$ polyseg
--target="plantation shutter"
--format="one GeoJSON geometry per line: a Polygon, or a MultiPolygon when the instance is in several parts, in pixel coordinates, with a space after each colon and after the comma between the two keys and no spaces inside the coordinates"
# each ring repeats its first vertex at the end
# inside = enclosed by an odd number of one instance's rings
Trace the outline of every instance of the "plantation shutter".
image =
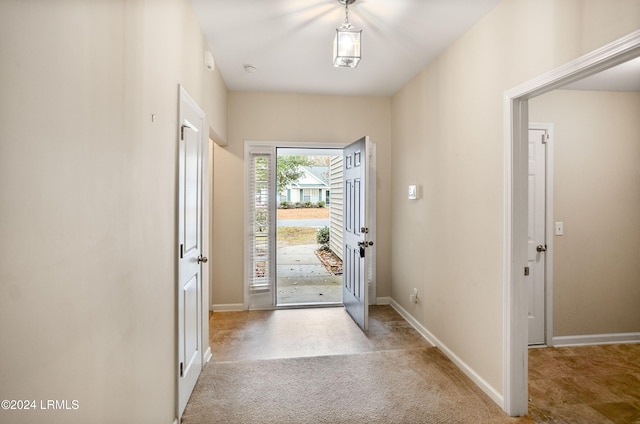
{"type": "Polygon", "coordinates": [[[272,291],[275,277],[274,261],[275,247],[275,157],[272,151],[261,149],[254,149],[249,152],[248,195],[248,237],[249,257],[247,270],[249,294],[267,293],[272,291]]]}

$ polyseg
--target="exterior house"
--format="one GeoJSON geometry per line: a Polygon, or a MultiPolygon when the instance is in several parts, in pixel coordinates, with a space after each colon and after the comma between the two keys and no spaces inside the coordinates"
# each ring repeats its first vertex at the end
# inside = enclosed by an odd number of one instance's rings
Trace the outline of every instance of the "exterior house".
{"type": "MultiPolygon", "coordinates": [[[[176,281],[179,244],[177,231],[178,83],[186,89],[206,114],[210,186],[205,189],[212,206],[204,244],[211,259],[202,292],[211,309],[242,308],[244,291],[243,140],[318,140],[340,144],[368,134],[377,145],[377,270],[379,302],[393,302],[438,341],[442,349],[503,407],[505,380],[504,250],[505,196],[504,92],[640,29],[640,1],[631,0],[504,0],[393,95],[364,96],[229,90],[221,73],[203,66],[203,51],[210,50],[189,0],[73,1],[0,1],[0,312],[0,389],[3,399],[78,400],[79,409],[64,411],[0,411],[1,423],[177,423],[176,281]],[[421,197],[414,202],[406,199],[407,185],[421,185],[421,197]],[[414,288],[419,288],[422,301],[414,305],[408,298],[414,288]]],[[[611,117],[617,133],[588,132],[562,138],[555,151],[564,195],[563,213],[568,217],[583,209],[599,212],[587,219],[553,218],[565,223],[565,236],[556,240],[557,264],[555,333],[566,338],[613,334],[636,335],[640,332],[638,281],[621,277],[638,275],[638,210],[616,214],[619,199],[638,197],[637,170],[609,179],[619,160],[638,157],[638,94],[627,93],[623,110],[632,115],[636,125],[626,125],[628,114],[611,117]],[[625,259],[614,280],[605,264],[622,253],[600,254],[603,236],[627,237],[623,243],[625,259]],[[595,166],[603,140],[616,140],[630,149],[595,166]],[[597,195],[618,194],[601,209],[597,195]],[[582,180],[598,167],[602,178],[582,180]],[[624,192],[609,190],[624,179],[624,192]]],[[[586,104],[587,96],[543,98],[534,107],[548,106],[562,112],[562,119],[583,127],[599,115],[568,116],[567,109],[586,104]]],[[[535,109],[536,119],[555,119],[550,110],[535,109]]]]}
{"type": "Polygon", "coordinates": [[[343,164],[344,160],[343,156],[333,156],[330,161],[330,172],[331,201],[330,218],[330,238],[329,247],[339,258],[343,260],[343,208],[344,201],[343,197],[344,193],[343,182],[343,164]]]}
{"type": "Polygon", "coordinates": [[[300,170],[303,171],[303,176],[298,180],[289,184],[284,191],[279,194],[279,202],[286,201],[290,203],[305,202],[317,203],[321,201],[328,205],[331,203],[330,192],[331,192],[328,180],[328,173],[329,167],[317,166],[299,166],[300,170]]]}

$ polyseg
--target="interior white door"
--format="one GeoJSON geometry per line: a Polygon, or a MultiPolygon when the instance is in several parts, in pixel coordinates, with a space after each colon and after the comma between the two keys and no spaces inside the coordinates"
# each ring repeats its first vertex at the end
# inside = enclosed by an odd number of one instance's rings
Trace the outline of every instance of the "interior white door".
{"type": "Polygon", "coordinates": [[[526,278],[528,293],[528,344],[545,344],[545,265],[547,244],[546,243],[546,153],[547,131],[540,129],[529,129],[528,201],[528,262],[529,274],[526,278]]]}
{"type": "Polygon", "coordinates": [[[180,126],[179,130],[178,227],[179,238],[178,287],[178,417],[182,415],[203,366],[202,355],[203,344],[202,335],[202,264],[208,260],[202,254],[202,180],[204,136],[204,113],[181,87],[179,113],[180,126]]]}
{"type": "Polygon", "coordinates": [[[369,176],[368,163],[370,146],[368,137],[364,137],[344,148],[344,183],[343,248],[343,302],[347,311],[355,321],[364,331],[368,331],[368,260],[367,249],[374,243],[368,240],[369,229],[367,222],[367,185],[369,176]]]}

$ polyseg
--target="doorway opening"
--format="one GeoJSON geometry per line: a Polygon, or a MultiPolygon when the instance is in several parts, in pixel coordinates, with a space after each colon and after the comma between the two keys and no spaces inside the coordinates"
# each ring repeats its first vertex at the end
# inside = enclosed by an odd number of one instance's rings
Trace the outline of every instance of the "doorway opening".
{"type": "Polygon", "coordinates": [[[503,409],[512,416],[526,415],[528,406],[528,374],[527,309],[526,279],[529,273],[527,262],[528,191],[528,156],[529,100],[533,98],[640,56],[640,30],[626,36],[550,72],[540,76],[505,93],[505,165],[504,298],[504,394],[503,409]]]}
{"type": "Polygon", "coordinates": [[[329,306],[342,305],[342,255],[343,153],[342,149],[312,149],[276,148],[276,161],[277,208],[276,219],[276,303],[276,307],[329,306]]]}
{"type": "MultiPolygon", "coordinates": [[[[376,234],[376,147],[366,135],[353,143],[315,143],[309,148],[310,143],[245,141],[245,229],[245,288],[243,310],[265,310],[289,308],[323,306],[343,306],[363,330],[367,331],[368,305],[376,298],[376,248],[375,244],[376,234]],[[314,190],[305,192],[304,187],[277,187],[277,163],[278,151],[284,156],[327,156],[333,158],[333,167],[329,158],[329,168],[335,170],[329,179],[329,249],[340,259],[340,245],[344,256],[342,276],[328,262],[329,274],[338,274],[342,293],[342,301],[323,301],[325,294],[314,299],[296,300],[285,303],[277,299],[278,238],[277,225],[278,206],[284,201],[288,202],[312,203],[314,190]],[[297,200],[292,196],[296,192],[303,197],[297,200]]],[[[326,189],[322,194],[316,186],[319,202],[323,195],[326,208],[326,189]]],[[[318,242],[318,228],[312,228],[311,234],[316,234],[316,246],[318,242]]]]}

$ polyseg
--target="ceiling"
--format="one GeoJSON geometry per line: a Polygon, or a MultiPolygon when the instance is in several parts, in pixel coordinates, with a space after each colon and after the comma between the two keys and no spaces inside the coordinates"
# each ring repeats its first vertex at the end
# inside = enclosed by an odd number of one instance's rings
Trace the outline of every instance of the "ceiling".
{"type": "MultiPolygon", "coordinates": [[[[357,29],[362,29],[362,60],[357,68],[333,68],[332,63],[332,46],[335,30],[344,21],[345,9],[337,0],[190,0],[215,59],[215,65],[220,71],[229,90],[238,91],[258,91],[347,95],[393,95],[494,7],[501,0],[358,0],[349,7],[349,19],[357,29]],[[245,72],[244,65],[251,65],[256,68],[254,73],[245,72]]],[[[568,89],[585,90],[640,91],[640,58],[564,87],[568,89]]]]}
{"type": "Polygon", "coordinates": [[[391,95],[395,93],[495,6],[500,0],[358,0],[349,7],[349,21],[358,29],[362,29],[362,60],[357,68],[334,68],[332,64],[332,45],[335,31],[345,19],[345,8],[335,0],[190,0],[214,56],[216,65],[230,90],[310,93],[344,95],[391,95]],[[247,73],[243,67],[248,64],[256,68],[255,73],[247,73]]]}

